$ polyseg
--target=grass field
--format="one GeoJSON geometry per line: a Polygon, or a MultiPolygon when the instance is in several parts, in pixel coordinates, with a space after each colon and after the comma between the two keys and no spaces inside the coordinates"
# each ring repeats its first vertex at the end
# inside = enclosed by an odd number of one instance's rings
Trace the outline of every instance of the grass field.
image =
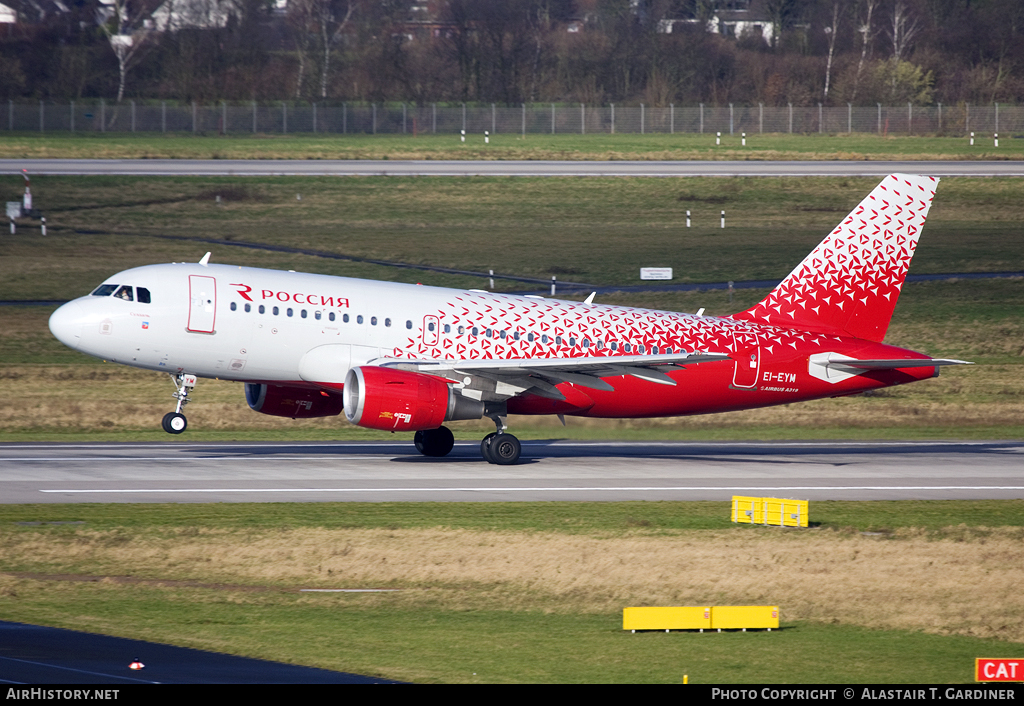
{"type": "Polygon", "coordinates": [[[1018,547],[1024,534],[1024,501],[813,503],[810,530],[731,526],[726,503],[398,503],[174,505],[62,505],[0,506],[0,617],[62,626],[407,680],[430,682],[680,682],[684,673],[694,682],[968,682],[975,656],[1012,653],[1024,639],[1024,608],[1018,547]],[[784,629],[773,633],[631,634],[621,631],[621,608],[630,605],[766,604],[780,604],[784,629]],[[302,594],[299,588],[391,588],[396,592],[372,594],[302,594]]]}
{"type": "Polygon", "coordinates": [[[0,158],[219,159],[291,159],[578,160],[1000,160],[1024,158],[1024,139],[1004,134],[997,149],[990,137],[980,137],[972,148],[967,137],[911,136],[884,136],[872,134],[748,134],[746,147],[742,146],[740,134],[722,136],[722,144],[716,147],[714,133],[700,134],[563,134],[493,135],[485,146],[482,135],[469,135],[463,144],[457,135],[308,135],[235,134],[227,136],[182,134],[46,133],[5,133],[0,146],[0,158]]]}

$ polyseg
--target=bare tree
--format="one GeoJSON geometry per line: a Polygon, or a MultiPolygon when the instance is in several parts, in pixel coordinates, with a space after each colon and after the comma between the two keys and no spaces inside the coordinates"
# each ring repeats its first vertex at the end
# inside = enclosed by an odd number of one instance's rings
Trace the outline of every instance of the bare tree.
{"type": "Polygon", "coordinates": [[[910,16],[906,3],[902,0],[896,0],[893,6],[890,29],[888,33],[892,42],[893,52],[893,59],[898,62],[903,60],[909,47],[920,30],[920,25],[917,19],[910,16]]]}
{"type": "Polygon", "coordinates": [[[117,98],[119,104],[123,98],[127,74],[141,57],[141,52],[152,35],[152,14],[155,7],[153,2],[145,0],[111,0],[99,10],[99,24],[107,38],[118,62],[119,72],[119,80],[117,98]]]}
{"type": "Polygon", "coordinates": [[[864,0],[864,13],[858,31],[861,35],[861,51],[855,76],[851,100],[855,100],[862,75],[864,66],[868,58],[871,45],[874,38],[875,31],[873,25],[873,17],[875,9],[879,6],[880,0],[864,0]]]}
{"type": "Polygon", "coordinates": [[[823,94],[823,102],[827,103],[830,87],[831,75],[836,39],[838,35],[840,15],[840,10],[844,3],[844,0],[832,0],[832,15],[831,24],[825,27],[825,32],[828,39],[828,51],[825,82],[823,94]]]}
{"type": "Polygon", "coordinates": [[[327,88],[330,72],[331,53],[334,45],[339,39],[349,24],[355,10],[355,0],[312,0],[312,6],[313,16],[318,28],[318,34],[322,52],[322,61],[320,69],[320,98],[327,98],[327,88]]]}

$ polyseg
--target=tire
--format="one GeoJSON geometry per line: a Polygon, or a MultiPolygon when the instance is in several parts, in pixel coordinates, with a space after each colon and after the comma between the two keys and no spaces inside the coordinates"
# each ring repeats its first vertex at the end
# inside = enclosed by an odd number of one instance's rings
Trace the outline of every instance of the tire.
{"type": "Polygon", "coordinates": [[[165,415],[162,420],[162,426],[164,431],[171,434],[179,434],[185,431],[187,427],[187,420],[185,416],[179,413],[171,412],[165,415]]]}
{"type": "Polygon", "coordinates": [[[415,433],[414,440],[415,446],[419,452],[425,456],[432,457],[444,457],[450,453],[454,445],[454,437],[451,431],[446,427],[442,426],[437,429],[431,430],[422,430],[415,433]]]}
{"type": "Polygon", "coordinates": [[[491,441],[489,445],[489,450],[490,456],[495,464],[500,465],[512,465],[517,463],[521,454],[521,445],[518,439],[514,436],[510,434],[498,434],[491,441]]]}
{"type": "Polygon", "coordinates": [[[491,456],[490,444],[494,437],[498,436],[497,432],[492,432],[483,438],[480,447],[481,456],[489,463],[493,464],[497,462],[491,456]]]}

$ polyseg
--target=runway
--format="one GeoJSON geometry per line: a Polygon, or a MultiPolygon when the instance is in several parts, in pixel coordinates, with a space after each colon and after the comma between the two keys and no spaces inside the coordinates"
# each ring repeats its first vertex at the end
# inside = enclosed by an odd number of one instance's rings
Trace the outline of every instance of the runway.
{"type": "Polygon", "coordinates": [[[448,458],[422,458],[409,443],[338,442],[310,443],[24,443],[0,445],[0,503],[148,502],[499,501],[728,500],[733,494],[770,495],[819,500],[966,499],[1024,499],[1024,442],[734,442],[712,443],[668,442],[578,442],[524,440],[521,464],[501,468],[481,461],[477,443],[459,442],[448,458]]]}
{"type": "Polygon", "coordinates": [[[660,161],[634,161],[448,160],[297,160],[83,159],[0,159],[0,174],[21,174],[24,168],[32,175],[232,176],[587,176],[595,177],[628,176],[638,177],[735,176],[777,177],[784,176],[864,176],[881,177],[893,173],[922,173],[938,177],[961,176],[1024,176],[1024,161],[660,161]]]}

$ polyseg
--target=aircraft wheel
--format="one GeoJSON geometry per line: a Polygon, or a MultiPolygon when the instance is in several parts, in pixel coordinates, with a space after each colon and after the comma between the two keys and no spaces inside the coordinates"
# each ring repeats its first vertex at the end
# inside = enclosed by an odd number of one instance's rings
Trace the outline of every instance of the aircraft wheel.
{"type": "Polygon", "coordinates": [[[481,442],[480,449],[482,457],[489,463],[495,463],[491,453],[491,440],[498,435],[497,432],[492,432],[484,437],[481,442]]]}
{"type": "Polygon", "coordinates": [[[446,427],[442,426],[437,429],[416,431],[414,438],[414,443],[418,451],[422,454],[429,457],[442,457],[447,455],[452,449],[454,445],[454,437],[451,431],[446,427]]]}
{"type": "Polygon", "coordinates": [[[517,463],[521,454],[521,445],[518,439],[512,434],[497,434],[491,441],[489,445],[489,453],[493,463],[500,465],[511,465],[517,463]]]}
{"type": "Polygon", "coordinates": [[[169,412],[162,418],[162,426],[165,432],[172,434],[179,434],[185,431],[187,427],[187,421],[185,416],[179,413],[173,412],[169,412]]]}

